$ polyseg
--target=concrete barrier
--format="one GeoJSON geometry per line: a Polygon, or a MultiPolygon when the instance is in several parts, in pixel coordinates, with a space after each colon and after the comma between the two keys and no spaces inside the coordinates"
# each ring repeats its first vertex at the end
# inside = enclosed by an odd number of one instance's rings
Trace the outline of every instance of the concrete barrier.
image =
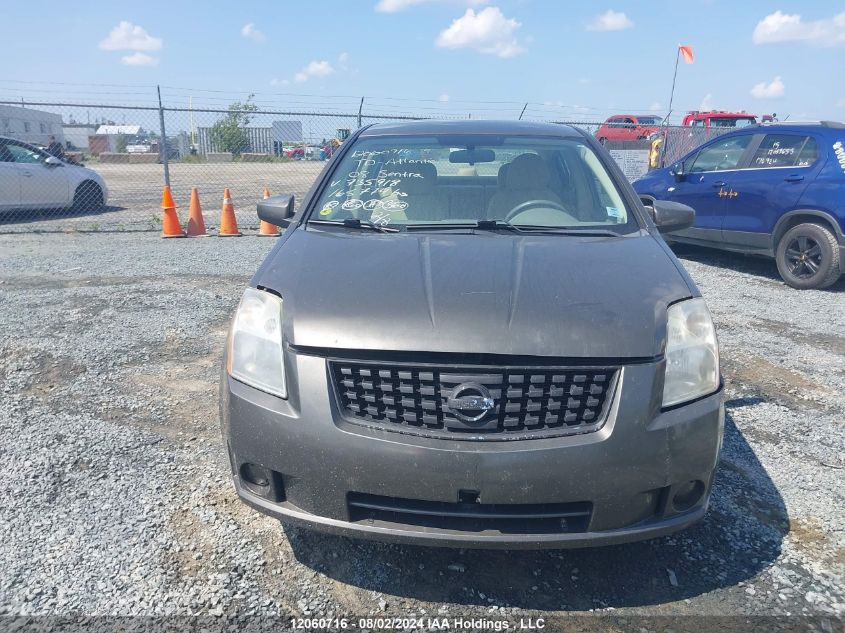
{"type": "Polygon", "coordinates": [[[267,153],[241,153],[241,160],[244,162],[269,162],[271,159],[271,155],[267,153]]]}
{"type": "Polygon", "coordinates": [[[154,164],[159,162],[159,155],[156,153],[136,153],[132,154],[129,154],[130,158],[130,164],[154,164]]]}
{"type": "Polygon", "coordinates": [[[231,162],[233,157],[232,152],[221,152],[217,153],[210,153],[206,154],[206,158],[208,162],[231,162]]]}
{"type": "Polygon", "coordinates": [[[130,161],[130,154],[126,153],[118,153],[104,152],[99,154],[99,162],[104,163],[117,163],[128,164],[130,161]]]}

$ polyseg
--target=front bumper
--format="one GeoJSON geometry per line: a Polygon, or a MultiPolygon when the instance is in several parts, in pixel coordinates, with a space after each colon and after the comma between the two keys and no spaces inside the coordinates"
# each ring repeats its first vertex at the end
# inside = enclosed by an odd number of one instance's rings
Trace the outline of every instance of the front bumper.
{"type": "Polygon", "coordinates": [[[223,376],[221,388],[221,418],[237,491],[242,500],[260,511],[296,525],[347,536],[436,546],[524,548],[593,546],[651,538],[679,530],[704,517],[724,429],[722,391],[673,410],[661,411],[662,369],[660,362],[624,366],[605,425],[598,431],[576,436],[510,441],[458,441],[412,436],[350,424],[341,416],[328,380],[326,358],[291,354],[288,378],[291,397],[285,401],[223,376]],[[528,504],[536,508],[544,505],[579,504],[589,507],[587,522],[576,529],[535,532],[528,530],[469,529],[438,525],[436,517],[423,524],[356,517],[350,499],[360,496],[422,504],[457,504],[465,490],[477,495],[477,501],[497,508],[528,504]],[[255,464],[270,472],[269,485],[262,489],[241,478],[244,463],[255,464]],[[679,509],[672,500],[691,482],[699,482],[700,496],[679,509]]]}

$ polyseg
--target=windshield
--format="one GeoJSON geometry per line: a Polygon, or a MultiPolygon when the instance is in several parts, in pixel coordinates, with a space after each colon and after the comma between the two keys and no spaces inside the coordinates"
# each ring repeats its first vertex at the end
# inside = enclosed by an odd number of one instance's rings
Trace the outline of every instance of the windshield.
{"type": "Polygon", "coordinates": [[[403,229],[415,225],[476,225],[480,221],[499,221],[517,226],[586,229],[592,228],[627,233],[639,228],[614,181],[597,155],[580,139],[451,135],[447,137],[407,137],[389,136],[358,140],[333,172],[311,215],[311,220],[334,221],[355,220],[403,229]]]}
{"type": "Polygon", "coordinates": [[[756,123],[756,119],[752,117],[746,117],[742,118],[738,117],[714,117],[710,119],[710,127],[746,127],[756,123]]]}

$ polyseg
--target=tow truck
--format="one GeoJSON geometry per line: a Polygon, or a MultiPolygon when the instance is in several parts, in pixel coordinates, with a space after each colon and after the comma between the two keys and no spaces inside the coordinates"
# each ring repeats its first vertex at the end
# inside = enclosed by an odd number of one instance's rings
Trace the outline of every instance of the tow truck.
{"type": "MultiPolygon", "coordinates": [[[[745,111],[733,112],[712,110],[714,111],[689,111],[684,117],[682,126],[703,127],[707,129],[716,128],[733,128],[746,127],[758,123],[758,117],[745,111]]],[[[776,115],[762,115],[762,122],[770,122],[775,120],[776,115]]]]}

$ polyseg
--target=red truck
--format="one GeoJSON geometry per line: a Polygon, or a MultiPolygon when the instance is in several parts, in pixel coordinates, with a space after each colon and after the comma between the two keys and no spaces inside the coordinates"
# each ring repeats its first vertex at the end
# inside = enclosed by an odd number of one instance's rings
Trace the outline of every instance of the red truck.
{"type": "MultiPolygon", "coordinates": [[[[711,128],[735,128],[744,127],[756,124],[758,121],[758,116],[742,111],[738,112],[716,111],[689,111],[685,116],[682,123],[682,126],[703,127],[709,130],[711,128]]],[[[764,122],[774,120],[774,115],[763,115],[762,119],[764,122]]]]}

